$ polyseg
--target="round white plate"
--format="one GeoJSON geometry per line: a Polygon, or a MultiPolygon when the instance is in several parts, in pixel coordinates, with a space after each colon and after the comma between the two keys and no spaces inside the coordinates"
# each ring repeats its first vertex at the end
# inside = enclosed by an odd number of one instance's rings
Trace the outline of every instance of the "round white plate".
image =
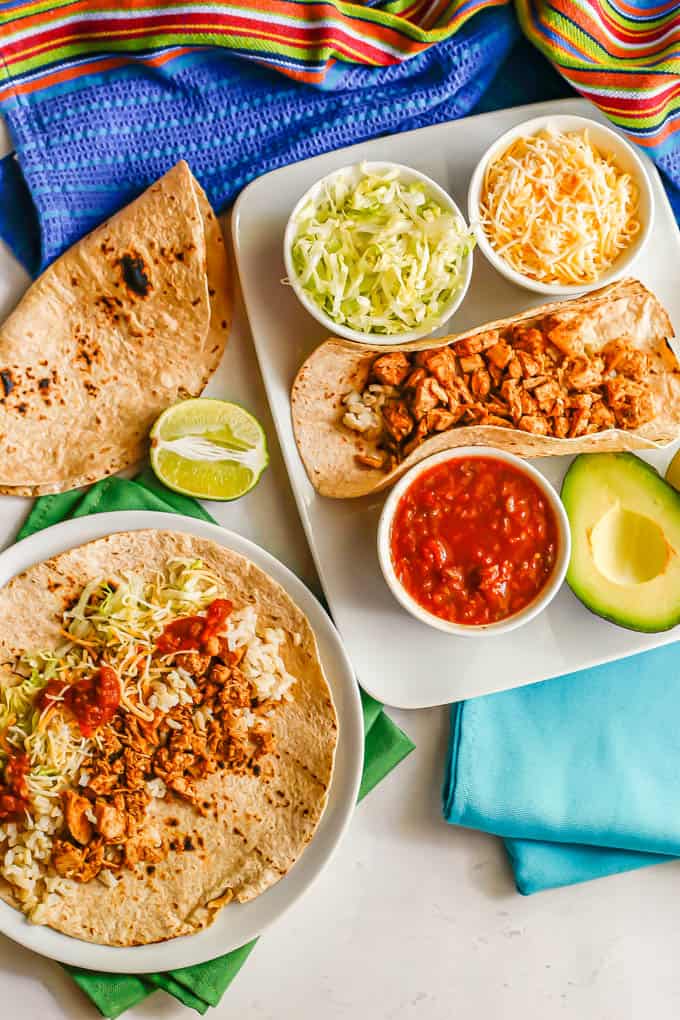
{"type": "Polygon", "coordinates": [[[108,947],[84,942],[43,926],[30,925],[20,912],[0,901],[0,931],[13,940],[45,956],[67,963],[95,970],[126,973],[144,973],[178,968],[204,962],[237,948],[256,937],[274,922],[305,892],[328,863],[347,828],[356,802],[363,768],[363,721],[360,697],[354,673],[335,628],[319,602],[288,568],[255,544],[230,531],[213,524],[175,514],[145,511],[108,512],[63,522],[20,541],[0,554],[0,586],[32,565],[71,548],[115,532],[155,528],[183,532],[211,540],[249,558],[282,585],[307,616],[315,633],[323,666],[334,699],[339,723],[339,738],[327,807],[315,836],[292,870],[275,885],[249,904],[231,904],[220,913],[213,925],[200,933],[146,946],[126,948],[108,947]]]}

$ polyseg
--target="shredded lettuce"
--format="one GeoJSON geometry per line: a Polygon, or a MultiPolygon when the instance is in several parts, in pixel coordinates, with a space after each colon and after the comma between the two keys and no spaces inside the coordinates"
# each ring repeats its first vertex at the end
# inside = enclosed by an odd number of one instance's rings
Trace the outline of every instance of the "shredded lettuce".
{"type": "Polygon", "coordinates": [[[28,785],[32,793],[56,796],[66,781],[73,780],[93,743],[81,735],[76,724],[65,717],[51,721],[49,728],[40,725],[43,713],[36,705],[36,695],[53,679],[63,679],[64,687],[91,673],[100,656],[104,656],[121,680],[123,705],[144,718],[154,716],[144,704],[140,685],[163,682],[172,671],[171,666],[152,656],[156,639],[168,622],[177,617],[201,612],[221,593],[218,579],[200,560],[175,558],[169,561],[165,569],[146,581],[132,572],[116,578],[97,578],[86,584],[74,606],[64,612],[62,626],[63,641],[53,651],[41,650],[24,653],[18,661],[11,677],[0,685],[0,731],[5,741],[0,743],[0,779],[7,759],[7,747],[25,751],[29,757],[28,785]]]}
{"type": "Polygon", "coordinates": [[[355,184],[340,175],[330,180],[317,200],[310,200],[297,215],[297,229],[291,252],[294,269],[305,292],[334,322],[361,332],[388,335],[418,329],[436,321],[462,285],[466,258],[474,248],[474,239],[460,217],[441,207],[422,182],[402,182],[397,169],[381,173],[370,172],[362,165],[362,178],[355,184]]]}

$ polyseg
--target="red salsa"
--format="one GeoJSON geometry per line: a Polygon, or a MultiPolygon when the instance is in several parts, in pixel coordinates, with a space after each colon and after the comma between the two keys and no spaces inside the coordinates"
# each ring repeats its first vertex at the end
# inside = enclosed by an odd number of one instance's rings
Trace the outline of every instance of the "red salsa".
{"type": "Polygon", "coordinates": [[[4,781],[0,786],[0,821],[21,819],[25,812],[29,807],[28,797],[29,793],[25,777],[29,770],[29,759],[25,753],[15,752],[7,759],[4,774],[4,781]]]}
{"type": "Polygon", "coordinates": [[[508,463],[492,457],[472,457],[440,463],[418,477],[399,500],[390,537],[392,562],[398,579],[412,598],[426,610],[443,619],[463,625],[482,625],[504,620],[525,608],[544,587],[554,568],[557,554],[558,530],[554,512],[537,484],[527,474],[508,463]]]}
{"type": "Polygon", "coordinates": [[[103,665],[94,674],[85,677],[73,685],[68,685],[62,680],[51,680],[39,695],[37,701],[39,708],[44,709],[61,702],[68,707],[76,719],[83,736],[90,737],[100,727],[111,721],[119,706],[121,699],[120,683],[116,672],[109,666],[103,665]]]}
{"type": "Polygon", "coordinates": [[[207,608],[205,616],[188,616],[176,620],[166,626],[156,642],[157,649],[163,653],[167,653],[202,649],[209,638],[215,636],[223,627],[234,606],[230,601],[223,599],[216,599],[207,608]]]}

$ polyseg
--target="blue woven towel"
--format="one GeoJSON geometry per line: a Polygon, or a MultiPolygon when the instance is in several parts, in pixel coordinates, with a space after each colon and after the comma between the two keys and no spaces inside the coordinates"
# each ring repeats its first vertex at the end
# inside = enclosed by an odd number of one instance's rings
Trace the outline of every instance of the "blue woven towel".
{"type": "MultiPolygon", "coordinates": [[[[401,64],[380,68],[338,63],[322,89],[300,83],[216,49],[199,49],[156,69],[134,64],[107,74],[80,78],[63,90],[26,96],[3,105],[22,171],[37,211],[41,242],[40,262],[28,261],[32,272],[44,267],[73,242],[143,190],[181,157],[185,157],[217,210],[231,202],[248,181],[269,170],[372,137],[454,119],[468,113],[480,99],[520,32],[510,7],[486,10],[467,23],[454,37],[401,64]]],[[[536,74],[545,76],[554,95],[556,75],[534,50],[531,63],[540,70],[528,74],[529,91],[535,91],[536,74]]],[[[26,250],[17,245],[17,233],[5,216],[0,219],[0,233],[25,259],[26,250]]]]}

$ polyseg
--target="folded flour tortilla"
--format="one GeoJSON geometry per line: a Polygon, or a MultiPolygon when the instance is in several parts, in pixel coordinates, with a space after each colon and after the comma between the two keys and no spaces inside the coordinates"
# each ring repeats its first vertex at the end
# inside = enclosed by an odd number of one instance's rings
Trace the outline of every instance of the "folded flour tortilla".
{"type": "Polygon", "coordinates": [[[319,346],[303,364],[293,384],[291,398],[293,424],[298,450],[312,485],[322,495],[338,498],[357,497],[382,490],[392,484],[413,465],[433,453],[462,446],[486,444],[527,457],[648,448],[669,443],[680,436],[680,367],[668,342],[673,336],[673,329],[667,313],[656,297],[637,280],[625,279],[575,300],[541,306],[448,338],[372,349],[363,344],[331,339],[319,346]],[[503,329],[515,323],[531,323],[546,316],[574,330],[591,350],[598,350],[614,339],[624,338],[637,348],[653,356],[656,370],[650,378],[655,411],[654,419],[636,430],[613,429],[575,438],[563,439],[533,435],[518,429],[484,425],[455,426],[426,439],[390,472],[359,465],[355,454],[376,454],[379,441],[367,438],[343,426],[343,397],[352,390],[362,392],[376,357],[389,351],[415,352],[451,345],[454,350],[457,342],[492,329],[503,329]]]}
{"type": "MultiPolygon", "coordinates": [[[[89,580],[131,572],[144,581],[173,558],[199,559],[220,578],[235,610],[252,603],[258,614],[258,628],[282,628],[286,637],[280,653],[287,669],[296,679],[291,699],[275,703],[269,721],[277,749],[263,768],[239,774],[227,767],[196,782],[208,810],[204,814],[175,795],[151,803],[144,826],[176,835],[178,848],[149,869],[141,861],[134,870],[123,870],[112,889],[95,878],[83,883],[64,878],[63,887],[48,905],[44,922],[62,932],[87,941],[120,946],[144,944],[196,932],[211,923],[219,909],[229,900],[250,901],[286,875],[312,838],[323,813],[332,774],[338,731],[335,709],[319,657],[316,640],[307,618],[278,583],[247,559],[211,541],[172,531],[145,530],[112,534],[31,567],[0,590],[0,683],[12,681],[8,671],[26,649],[52,649],[64,639],[59,630],[63,606],[78,596],[89,580]]],[[[0,898],[20,909],[9,884],[0,878],[0,898]]]]}
{"type": "Polygon", "coordinates": [[[147,432],[160,412],[179,398],[198,395],[220,362],[230,328],[232,299],[228,262],[220,225],[200,186],[183,160],[137,199],[58,258],[30,288],[0,329],[0,491],[17,496],[59,492],[90,483],[139,461],[145,454],[147,432]]]}

